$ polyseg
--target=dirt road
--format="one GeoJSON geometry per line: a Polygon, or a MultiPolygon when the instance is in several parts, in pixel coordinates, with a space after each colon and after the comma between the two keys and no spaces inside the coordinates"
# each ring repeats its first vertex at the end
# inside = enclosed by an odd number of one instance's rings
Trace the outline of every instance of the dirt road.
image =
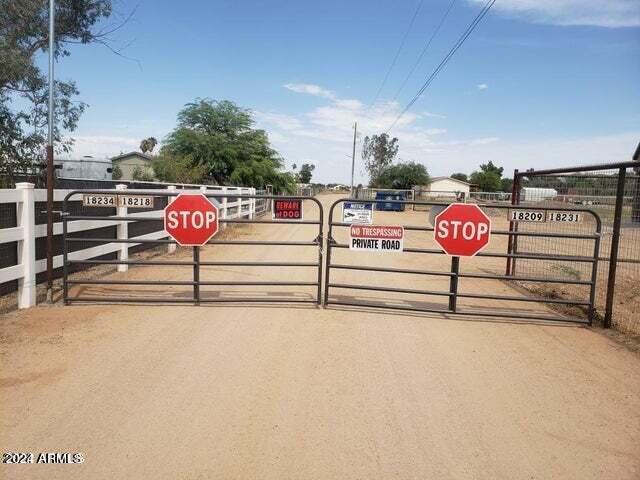
{"type": "MultiPolygon", "coordinates": [[[[73,465],[1,465],[0,477],[11,479],[427,479],[640,479],[640,359],[599,334],[584,327],[447,319],[440,316],[282,306],[74,306],[40,307],[0,318],[2,367],[0,379],[1,433],[2,452],[82,452],[85,462],[73,465]]],[[[258,226],[253,231],[237,230],[236,235],[278,236],[290,240],[308,239],[309,231],[258,226]]],[[[208,247],[204,258],[243,255],[242,247],[231,247],[223,253],[208,247]]],[[[133,268],[128,277],[143,278],[152,274],[133,268]]],[[[228,269],[229,278],[245,278],[249,274],[228,269]]],[[[177,279],[184,274],[176,269],[162,272],[177,279]]],[[[254,251],[255,258],[270,258],[271,253],[254,251]]],[[[289,278],[302,279],[303,273],[289,273],[289,278]]]]}

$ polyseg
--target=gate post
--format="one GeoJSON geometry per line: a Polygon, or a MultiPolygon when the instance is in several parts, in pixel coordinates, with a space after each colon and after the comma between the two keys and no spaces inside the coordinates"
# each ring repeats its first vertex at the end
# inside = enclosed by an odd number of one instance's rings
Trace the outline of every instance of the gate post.
{"type": "MultiPolygon", "coordinates": [[[[518,169],[515,169],[513,178],[511,198],[511,205],[516,205],[517,197],[517,193],[519,189],[520,178],[518,169]]],[[[514,272],[512,270],[512,258],[509,256],[506,260],[506,269],[505,276],[512,276],[514,272]]],[[[508,244],[507,249],[507,254],[512,254],[514,250],[514,235],[509,235],[507,240],[508,244]]],[[[509,223],[509,231],[513,231],[517,228],[515,221],[511,220],[509,223]]]]}
{"type": "MultiPolygon", "coordinates": [[[[117,230],[117,240],[124,240],[128,239],[128,221],[122,221],[118,223],[117,230]]],[[[118,254],[118,261],[128,261],[128,253],[129,243],[120,243],[118,254]]],[[[118,201],[118,205],[116,209],[116,216],[122,217],[127,215],[128,209],[126,206],[120,206],[119,197],[117,197],[118,201]]],[[[128,264],[117,264],[117,272],[128,272],[128,264]]],[[[115,186],[117,191],[122,191],[127,189],[127,184],[119,184],[115,186]]]]}
{"type": "Polygon", "coordinates": [[[623,210],[624,196],[626,173],[626,167],[619,168],[613,229],[610,251],[606,304],[604,322],[604,328],[610,328],[612,324],[613,304],[615,289],[616,272],[617,266],[619,245],[621,225],[623,210]]]}
{"type": "Polygon", "coordinates": [[[195,305],[200,305],[200,252],[198,246],[193,246],[193,260],[194,264],[193,269],[193,283],[194,281],[193,289],[194,301],[195,305]]]}
{"type": "Polygon", "coordinates": [[[449,296],[449,310],[454,313],[456,312],[457,304],[458,282],[458,278],[460,257],[459,256],[452,257],[451,266],[450,289],[450,293],[453,294],[449,296]]]}
{"type": "Polygon", "coordinates": [[[18,263],[22,265],[23,269],[23,274],[18,280],[18,309],[28,308],[36,305],[36,294],[35,225],[34,184],[30,183],[16,183],[16,189],[21,195],[17,203],[17,212],[18,226],[22,228],[22,240],[17,242],[17,255],[18,263]]]}
{"type": "MultiPolygon", "coordinates": [[[[175,252],[177,247],[176,243],[171,243],[167,245],[167,253],[171,254],[175,252]]],[[[167,203],[167,205],[171,204],[175,199],[177,197],[173,196],[168,196],[167,203]]],[[[176,190],[176,186],[172,185],[167,186],[167,190],[171,192],[175,192],[176,190]]]]}

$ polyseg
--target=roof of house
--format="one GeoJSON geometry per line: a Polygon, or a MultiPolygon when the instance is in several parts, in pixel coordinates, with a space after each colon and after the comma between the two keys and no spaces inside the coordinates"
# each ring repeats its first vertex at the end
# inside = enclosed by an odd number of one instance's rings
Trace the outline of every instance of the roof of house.
{"type": "Polygon", "coordinates": [[[153,158],[151,155],[142,153],[137,151],[130,151],[132,152],[125,153],[112,157],[111,158],[111,162],[116,161],[135,156],[148,160],[152,160],[153,158]]]}
{"type": "Polygon", "coordinates": [[[471,185],[470,183],[466,182],[450,177],[443,176],[441,177],[436,177],[432,178],[430,183],[432,183],[441,180],[447,180],[456,182],[467,186],[471,185]]]}

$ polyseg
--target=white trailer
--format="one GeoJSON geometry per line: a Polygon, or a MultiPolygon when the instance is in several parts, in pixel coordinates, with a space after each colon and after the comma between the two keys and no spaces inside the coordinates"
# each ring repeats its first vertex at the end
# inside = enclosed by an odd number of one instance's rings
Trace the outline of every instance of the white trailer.
{"type": "Polygon", "coordinates": [[[548,188],[525,187],[521,189],[520,196],[520,202],[531,202],[542,201],[555,198],[558,196],[558,192],[554,189],[548,188]]]}

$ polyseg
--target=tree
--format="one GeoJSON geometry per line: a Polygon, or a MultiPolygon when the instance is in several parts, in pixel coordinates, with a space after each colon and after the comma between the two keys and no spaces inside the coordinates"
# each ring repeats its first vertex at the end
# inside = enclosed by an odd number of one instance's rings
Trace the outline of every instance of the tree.
{"type": "Polygon", "coordinates": [[[501,180],[499,176],[494,172],[474,171],[470,177],[470,183],[477,185],[478,191],[487,192],[498,192],[501,188],[501,180]]]}
{"type": "Polygon", "coordinates": [[[249,111],[229,101],[217,101],[209,99],[198,99],[186,105],[178,115],[178,126],[166,137],[160,154],[176,157],[189,158],[194,165],[205,167],[207,175],[212,176],[220,185],[229,184],[242,185],[262,188],[268,183],[278,187],[280,192],[291,192],[295,190],[295,181],[293,175],[282,171],[284,164],[283,159],[271,146],[265,131],[253,128],[254,122],[249,111]]]}
{"type": "Polygon", "coordinates": [[[451,178],[459,180],[468,183],[468,178],[467,174],[463,173],[455,173],[451,175],[451,178]]]}
{"type": "Polygon", "coordinates": [[[112,179],[115,180],[120,180],[122,177],[122,172],[121,168],[117,165],[113,165],[112,170],[112,179]]]}
{"type": "Polygon", "coordinates": [[[149,137],[147,138],[142,140],[140,144],[140,148],[141,152],[145,154],[148,152],[152,152],[156,145],[157,145],[157,141],[155,137],[149,137]]]}
{"type": "Polygon", "coordinates": [[[512,192],[513,184],[513,179],[509,178],[502,178],[501,181],[501,191],[504,192],[510,193],[512,192]]]}
{"type": "Polygon", "coordinates": [[[371,183],[375,183],[377,177],[381,175],[382,171],[391,164],[398,152],[399,147],[397,137],[391,139],[387,133],[382,134],[365,137],[362,149],[362,158],[365,163],[365,167],[369,174],[371,183]]]}
{"type": "Polygon", "coordinates": [[[147,171],[142,169],[140,166],[136,166],[132,174],[132,180],[136,181],[140,181],[147,182],[154,181],[154,178],[152,174],[147,171]]]}
{"type": "Polygon", "coordinates": [[[480,165],[480,170],[472,173],[469,178],[470,183],[475,184],[479,191],[488,192],[496,192],[502,190],[502,181],[501,179],[504,168],[495,166],[491,160],[488,163],[480,165]]]}
{"type": "Polygon", "coordinates": [[[483,172],[488,173],[494,173],[501,177],[504,171],[504,167],[498,167],[494,165],[492,161],[490,161],[486,164],[481,164],[479,169],[483,172]]]}
{"type": "Polygon", "coordinates": [[[403,163],[386,167],[376,178],[375,183],[370,184],[373,187],[379,188],[402,189],[411,189],[417,185],[427,185],[430,181],[430,177],[424,165],[413,162],[403,163]]]}
{"type": "Polygon", "coordinates": [[[192,184],[203,183],[203,180],[206,176],[206,167],[201,165],[195,165],[190,157],[184,157],[172,156],[167,154],[158,156],[154,161],[152,165],[155,177],[160,181],[165,182],[185,183],[192,184]]]}
{"type": "Polygon", "coordinates": [[[298,179],[300,183],[309,184],[312,178],[312,173],[315,169],[315,165],[311,164],[303,163],[298,174],[298,179]]]}
{"type": "MultiPolygon", "coordinates": [[[[41,0],[0,0],[0,164],[4,173],[11,177],[29,171],[35,163],[42,163],[42,151],[45,146],[49,96],[46,70],[42,71],[37,55],[48,50],[48,3],[41,0]]],[[[101,43],[109,47],[108,38],[119,27],[103,23],[112,13],[112,0],[57,0],[55,16],[55,60],[71,55],[68,44],[101,43]],[[104,25],[98,30],[94,27],[104,25]]],[[[75,99],[79,92],[73,81],[56,81],[54,85],[56,121],[54,128],[54,139],[58,152],[69,151],[73,142],[72,138],[63,138],[63,132],[73,132],[87,105],[75,99]]]]}

